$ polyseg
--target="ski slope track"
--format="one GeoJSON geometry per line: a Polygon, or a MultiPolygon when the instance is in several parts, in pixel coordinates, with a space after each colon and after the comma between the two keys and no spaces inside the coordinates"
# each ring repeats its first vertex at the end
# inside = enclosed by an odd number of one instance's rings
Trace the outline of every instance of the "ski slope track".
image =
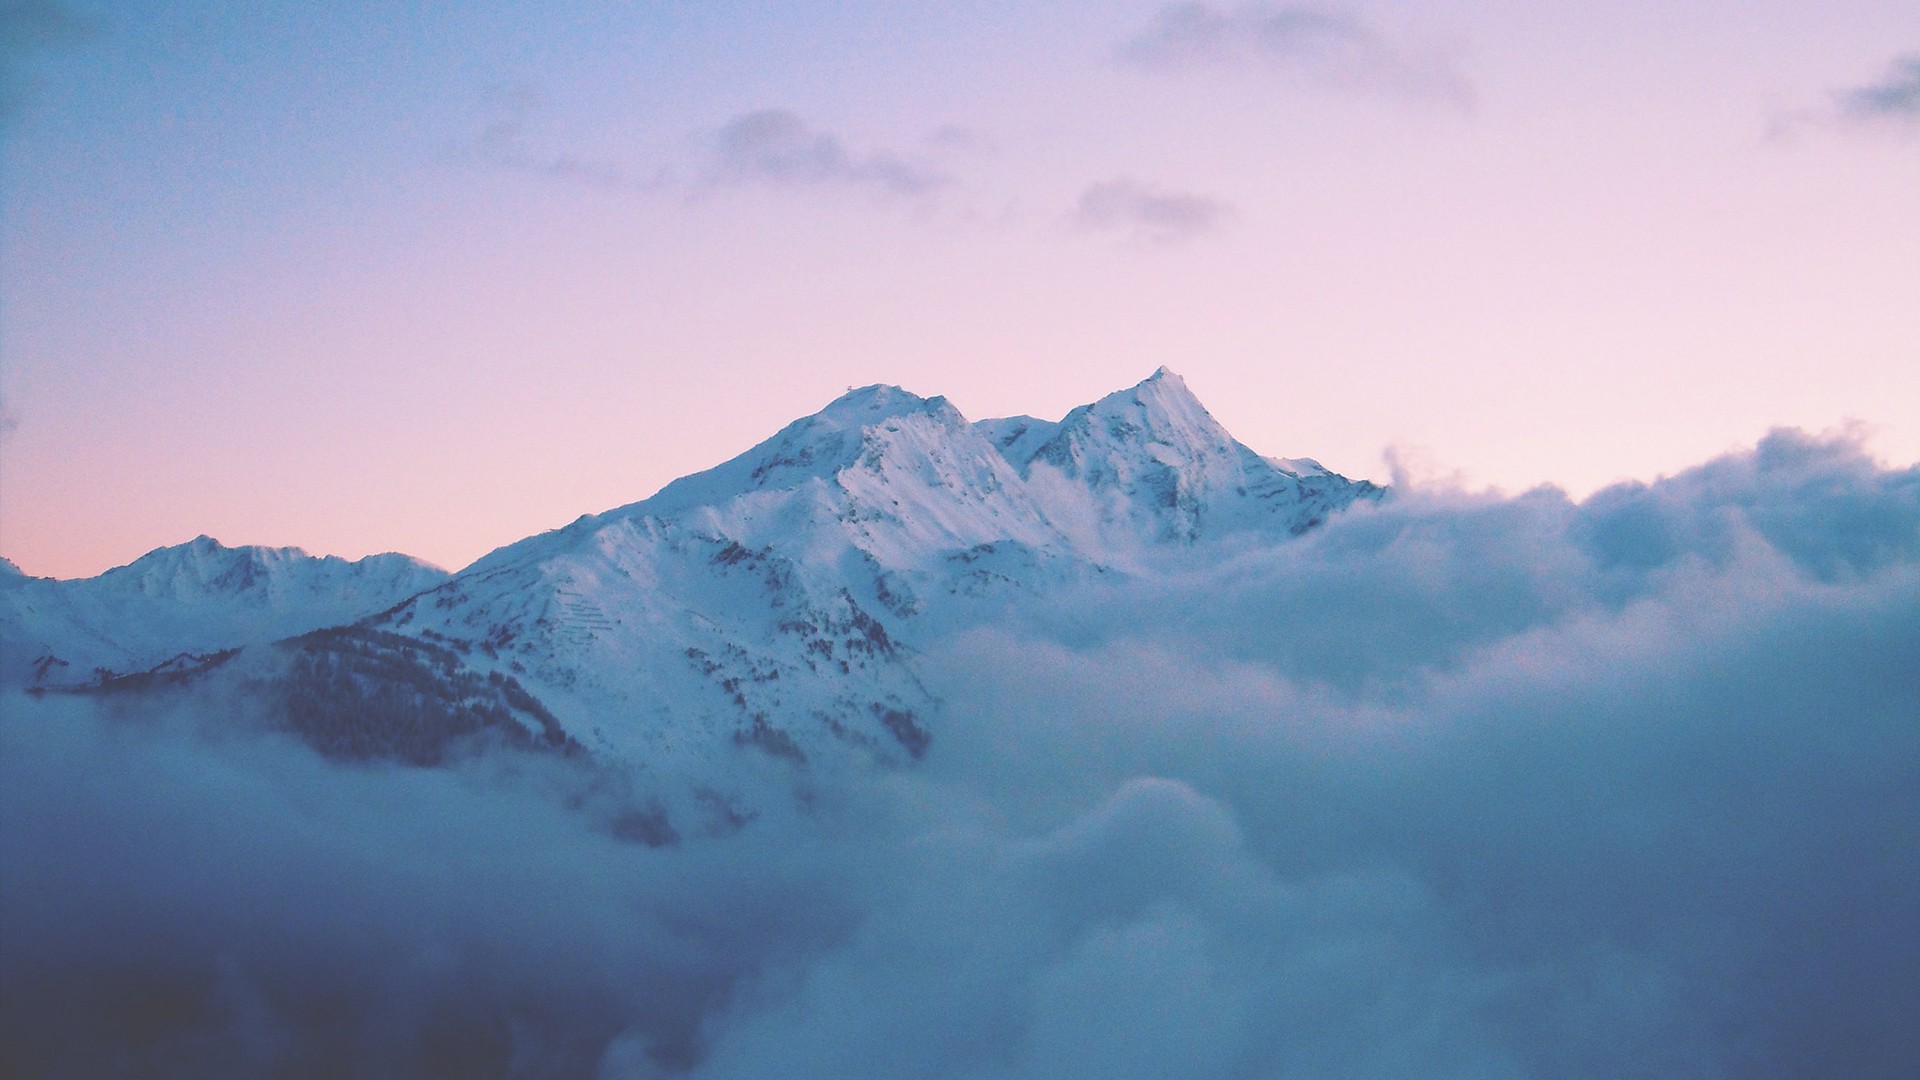
{"type": "Polygon", "coordinates": [[[1227,434],[1174,373],[1163,368],[1142,383],[1071,411],[1057,423],[1025,417],[968,422],[949,402],[879,385],[854,390],[728,462],[673,482],[652,497],[498,549],[451,578],[398,555],[351,562],[255,548],[223,548],[204,537],[88,580],[65,582],[9,576],[4,587],[5,677],[14,685],[107,685],[123,673],[353,622],[356,651],[433,658],[444,679],[489,680],[538,705],[505,710],[532,731],[659,779],[666,795],[724,790],[742,770],[782,770],[816,777],[833,769],[912,762],[937,743],[941,708],[915,675],[915,643],[999,617],[1084,581],[1160,574],[1288,540],[1381,488],[1334,474],[1308,459],[1264,458],[1227,434]]]}

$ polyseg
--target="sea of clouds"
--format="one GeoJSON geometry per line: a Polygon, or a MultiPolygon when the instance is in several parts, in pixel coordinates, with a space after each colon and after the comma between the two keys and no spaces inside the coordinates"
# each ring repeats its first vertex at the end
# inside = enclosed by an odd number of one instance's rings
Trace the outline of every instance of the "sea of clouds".
{"type": "Polygon", "coordinates": [[[870,1077],[1622,1078],[1911,1077],[1920,1069],[1920,469],[1884,469],[1851,441],[1784,433],[1661,483],[1610,488],[1577,505],[1550,489],[1511,497],[1416,489],[1343,515],[1301,541],[1144,586],[1100,587],[924,647],[920,669],[946,706],[924,763],[760,799],[761,814],[740,831],[655,849],[624,841],[605,822],[632,793],[586,766],[495,755],[436,770],[332,764],[289,740],[220,721],[240,705],[207,699],[157,715],[78,700],[8,700],[0,726],[0,1074],[29,1076],[870,1077]]]}

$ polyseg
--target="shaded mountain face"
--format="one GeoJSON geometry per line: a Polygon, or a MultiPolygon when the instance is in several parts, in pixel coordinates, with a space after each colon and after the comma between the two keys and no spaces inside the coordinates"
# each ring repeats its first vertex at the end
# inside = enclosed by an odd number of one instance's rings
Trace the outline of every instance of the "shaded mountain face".
{"type": "MultiPolygon", "coordinates": [[[[1264,458],[1228,435],[1174,373],[1166,370],[1051,422],[1025,417],[971,422],[948,402],[881,385],[854,390],[728,462],[673,482],[652,497],[498,549],[450,579],[396,556],[348,563],[265,549],[227,549],[202,538],[84,582],[31,582],[39,609],[67,605],[70,653],[113,657],[101,667],[224,648],[357,620],[367,636],[355,639],[348,679],[331,653],[316,660],[311,638],[279,665],[259,660],[229,668],[272,680],[307,679],[323,668],[342,711],[370,699],[366,671],[409,671],[412,683],[433,686],[433,716],[518,716],[531,737],[644,769],[681,793],[712,789],[740,771],[742,759],[814,775],[857,762],[908,763],[929,750],[941,710],[913,669],[916,643],[1038,604],[1064,587],[1194,567],[1256,545],[1283,542],[1380,489],[1299,461],[1264,458]],[[464,688],[508,685],[536,704],[513,709],[464,688]],[[73,639],[109,629],[118,652],[80,650],[73,639]]],[[[323,717],[311,703],[293,710],[312,731],[359,731],[358,717],[323,717]]],[[[433,731],[479,724],[434,721],[433,731]]]]}

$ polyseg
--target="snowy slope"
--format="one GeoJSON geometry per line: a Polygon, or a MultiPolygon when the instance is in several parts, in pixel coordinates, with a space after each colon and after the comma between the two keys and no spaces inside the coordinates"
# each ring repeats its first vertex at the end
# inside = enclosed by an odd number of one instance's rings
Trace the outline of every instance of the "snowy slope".
{"type": "Polygon", "coordinates": [[[1057,424],[1026,417],[971,423],[948,402],[881,385],[854,390],[728,462],[671,483],[653,497],[502,548],[371,625],[453,647],[478,668],[517,677],[588,750],[711,784],[746,747],[792,763],[841,760],[848,746],[887,761],[921,754],[938,707],[913,675],[913,643],[1097,576],[1139,574],[1212,556],[1227,539],[1281,542],[1377,489],[1305,464],[1263,458],[1228,435],[1173,373],[1162,370],[1141,384],[1075,410],[1057,424]]]}
{"type": "MultiPolygon", "coordinates": [[[[579,748],[652,777],[673,820],[684,823],[714,792],[732,801],[755,774],[782,783],[922,756],[938,736],[940,706],[915,675],[915,647],[959,628],[1040,609],[1080,582],[1159,575],[1283,542],[1380,488],[1342,478],[1308,461],[1265,458],[1231,437],[1170,371],[1050,421],[1021,417],[971,422],[948,402],[881,385],[854,390],[728,462],[670,483],[654,496],[497,549],[451,578],[394,555],[348,564],[279,550],[223,548],[203,538],[85,582],[4,581],[7,632],[68,661],[70,670],[124,669],[359,619],[353,631],[307,639],[224,668],[269,687],[332,745],[363,745],[363,714],[374,703],[400,701],[433,732],[522,723],[528,740],[579,748]]],[[[405,744],[420,761],[443,752],[432,740],[405,744]]]]}
{"type": "Polygon", "coordinates": [[[26,577],[9,563],[0,572],[0,686],[63,685],[94,680],[100,668],[118,674],[143,670],[182,654],[207,653],[357,620],[449,579],[448,573],[403,555],[381,554],[350,562],[334,556],[313,557],[297,548],[227,547],[204,535],[184,544],[156,549],[132,563],[88,579],[66,580],[26,577]]]}
{"type": "Polygon", "coordinates": [[[943,398],[922,398],[893,386],[856,389],[729,462],[673,482],[650,498],[499,549],[462,573],[483,572],[568,549],[616,521],[643,519],[682,521],[751,546],[774,543],[791,553],[856,575],[869,561],[888,571],[936,570],[953,553],[985,544],[1013,543],[1077,561],[1163,559],[1176,547],[1253,531],[1275,539],[1297,534],[1357,499],[1378,497],[1380,488],[1333,474],[1307,459],[1264,458],[1228,435],[1176,375],[1163,368],[1142,383],[1074,410],[1058,423],[1024,417],[969,422],[943,398]]]}
{"type": "Polygon", "coordinates": [[[1034,425],[1010,435],[1005,427],[993,428],[1036,497],[1053,508],[1054,517],[1081,542],[1124,551],[1142,542],[1186,545],[1245,532],[1296,536],[1337,510],[1376,491],[1372,484],[1349,481],[1309,461],[1263,458],[1227,433],[1174,373],[1163,367],[1142,383],[1071,411],[1058,425],[1034,425]]]}

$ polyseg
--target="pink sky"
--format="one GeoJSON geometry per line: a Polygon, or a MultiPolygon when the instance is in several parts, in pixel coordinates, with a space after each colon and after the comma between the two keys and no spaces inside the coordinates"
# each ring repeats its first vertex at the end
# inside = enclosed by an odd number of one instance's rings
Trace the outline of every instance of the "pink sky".
{"type": "Polygon", "coordinates": [[[398,549],[453,568],[517,537],[644,496],[674,477],[722,461],[853,385],[882,381],[949,397],[969,416],[1060,413],[1169,364],[1253,448],[1383,480],[1389,448],[1423,473],[1514,490],[1552,482],[1576,492],[1680,469],[1787,424],[1821,431],[1857,421],[1887,460],[1920,459],[1920,7],[1907,3],[1526,4],[1457,0],[1348,6],[1068,4],[968,13],[943,5],[659,5],[439,12],[396,22],[381,5],[213,5],[193,19],[162,3],[31,5],[6,54],[0,353],[10,431],[0,458],[0,552],[34,575],[85,576],[198,534],[351,556],[398,549]]]}

